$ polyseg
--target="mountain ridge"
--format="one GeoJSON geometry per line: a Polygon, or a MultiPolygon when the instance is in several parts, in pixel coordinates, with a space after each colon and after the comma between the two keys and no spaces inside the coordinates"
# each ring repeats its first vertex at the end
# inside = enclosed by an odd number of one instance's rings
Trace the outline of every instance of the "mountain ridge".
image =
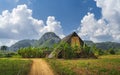
{"type": "Polygon", "coordinates": [[[17,42],[11,46],[10,45],[9,50],[16,51],[21,48],[29,47],[33,46],[31,47],[51,47],[55,44],[59,43],[61,40],[55,33],[51,32],[48,32],[43,35],[42,36],[39,40],[28,40],[30,39],[21,40],[17,42]]]}
{"type": "MultiPolygon", "coordinates": [[[[59,37],[60,36],[58,36],[53,32],[48,32],[44,34],[43,34],[41,38],[38,40],[28,40],[30,39],[21,40],[17,42],[10,47],[9,46],[9,50],[16,51],[21,48],[30,47],[30,46],[35,47],[51,47],[55,44],[59,43],[61,40],[59,37]]],[[[92,47],[92,46],[96,45],[96,47],[104,50],[107,50],[111,48],[118,49],[120,49],[120,43],[114,42],[107,42],[95,43],[92,41],[88,40],[84,40],[84,43],[87,44],[87,45],[92,47]]]]}
{"type": "Polygon", "coordinates": [[[120,43],[107,41],[107,42],[94,43],[93,41],[87,41],[89,40],[85,41],[84,41],[87,45],[92,47],[93,46],[95,45],[96,47],[97,48],[105,50],[112,49],[110,48],[115,49],[120,49],[120,43]]]}

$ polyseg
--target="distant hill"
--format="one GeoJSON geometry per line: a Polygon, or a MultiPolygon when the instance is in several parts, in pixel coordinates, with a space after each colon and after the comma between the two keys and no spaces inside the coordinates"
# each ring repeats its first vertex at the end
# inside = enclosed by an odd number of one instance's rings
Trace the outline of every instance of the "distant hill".
{"type": "Polygon", "coordinates": [[[88,45],[88,46],[92,46],[96,44],[95,43],[91,41],[85,40],[84,39],[84,43],[88,45]]]}
{"type": "Polygon", "coordinates": [[[120,49],[120,43],[112,42],[104,42],[98,43],[94,43],[91,41],[84,41],[87,45],[91,46],[96,45],[96,47],[104,50],[107,50],[111,48],[116,49],[120,49]]]}
{"type": "Polygon", "coordinates": [[[51,47],[55,44],[59,43],[61,40],[55,33],[51,32],[48,32],[44,34],[35,44],[35,46],[40,47],[51,47]]]}
{"type": "Polygon", "coordinates": [[[51,47],[55,44],[60,42],[61,39],[54,33],[52,32],[48,32],[46,33],[38,40],[22,40],[17,42],[10,47],[9,46],[9,50],[15,51],[21,48],[30,47],[30,46],[37,47],[51,47]]]}
{"type": "Polygon", "coordinates": [[[96,47],[99,48],[106,50],[110,49],[111,48],[116,49],[120,49],[120,43],[112,42],[103,42],[101,43],[96,43],[96,47]]]}
{"type": "MultiPolygon", "coordinates": [[[[10,47],[9,46],[9,50],[15,51],[21,48],[30,47],[30,46],[39,47],[51,47],[55,44],[59,43],[61,40],[55,33],[51,32],[49,32],[45,33],[39,40],[22,40],[17,42],[10,47]]],[[[107,50],[111,48],[118,49],[120,49],[120,43],[112,42],[107,42],[95,43],[91,41],[85,41],[87,40],[84,41],[87,45],[93,47],[91,46],[96,45],[96,47],[104,50],[107,50]]]]}
{"type": "Polygon", "coordinates": [[[25,39],[27,40],[22,40],[17,42],[10,47],[9,46],[9,50],[14,51],[15,51],[21,48],[29,47],[34,45],[34,43],[38,40],[31,40],[25,39]]]}

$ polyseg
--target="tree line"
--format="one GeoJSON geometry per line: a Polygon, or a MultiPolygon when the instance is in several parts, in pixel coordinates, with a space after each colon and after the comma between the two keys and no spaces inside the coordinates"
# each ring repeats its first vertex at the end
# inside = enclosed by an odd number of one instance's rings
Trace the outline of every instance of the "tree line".
{"type": "MultiPolygon", "coordinates": [[[[117,54],[117,53],[119,50],[118,51],[112,48],[111,48],[108,50],[103,50],[98,48],[97,49],[95,45],[90,47],[91,46],[87,46],[85,43],[84,45],[79,47],[77,46],[72,47],[67,43],[61,42],[60,44],[56,44],[52,47],[54,48],[45,47],[41,48],[36,47],[32,47],[20,48],[17,52],[18,54],[24,58],[40,58],[48,56],[51,52],[55,50],[55,51],[60,50],[61,50],[61,54],[59,56],[56,52],[55,56],[58,58],[58,57],[68,59],[74,58],[78,58],[82,57],[83,58],[96,57],[102,55],[113,54],[117,54]]],[[[15,55],[17,54],[13,52],[9,53],[4,52],[7,51],[7,46],[1,46],[0,49],[0,57],[3,56],[3,53],[5,57],[12,57],[10,56],[15,55]]]]}

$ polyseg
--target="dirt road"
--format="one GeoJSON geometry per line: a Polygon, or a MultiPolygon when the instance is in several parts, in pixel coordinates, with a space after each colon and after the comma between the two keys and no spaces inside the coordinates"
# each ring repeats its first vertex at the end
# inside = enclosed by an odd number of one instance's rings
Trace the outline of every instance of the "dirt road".
{"type": "Polygon", "coordinates": [[[32,58],[33,62],[29,75],[54,75],[53,71],[52,71],[47,63],[42,59],[33,59],[32,58]]]}

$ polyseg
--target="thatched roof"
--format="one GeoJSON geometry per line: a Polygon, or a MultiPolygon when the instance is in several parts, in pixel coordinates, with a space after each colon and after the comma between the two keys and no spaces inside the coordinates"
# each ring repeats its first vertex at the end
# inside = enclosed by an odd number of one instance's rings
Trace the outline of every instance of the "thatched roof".
{"type": "MultiPolygon", "coordinates": [[[[81,39],[77,34],[78,33],[74,32],[73,33],[67,36],[61,40],[62,43],[62,41],[67,43],[70,44],[71,42],[71,38],[75,36],[79,38],[79,42],[81,42],[82,47],[84,43],[81,39]]],[[[49,58],[51,58],[55,57],[56,52],[58,54],[63,50],[55,50],[52,52],[51,53],[48,57],[49,58]]]]}
{"type": "Polygon", "coordinates": [[[62,41],[66,42],[70,44],[71,43],[71,39],[74,35],[75,36],[79,38],[79,43],[80,41],[83,47],[84,42],[82,40],[77,34],[78,33],[74,32],[73,33],[65,37],[60,41],[62,41]]]}

